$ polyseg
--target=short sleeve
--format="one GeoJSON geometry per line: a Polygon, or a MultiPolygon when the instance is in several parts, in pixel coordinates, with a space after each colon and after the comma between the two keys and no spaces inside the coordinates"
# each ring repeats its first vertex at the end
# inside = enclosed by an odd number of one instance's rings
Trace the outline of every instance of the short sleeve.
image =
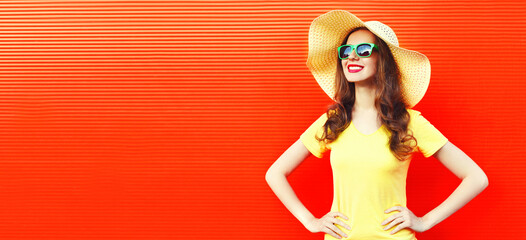
{"type": "Polygon", "coordinates": [[[327,119],[326,113],[324,113],[316,120],[301,134],[300,139],[305,146],[312,154],[318,158],[322,158],[324,154],[328,149],[324,142],[318,142],[315,137],[316,136],[321,137],[323,133],[323,127],[327,119]]]}
{"type": "Polygon", "coordinates": [[[431,156],[443,146],[447,143],[448,139],[436,128],[425,118],[422,116],[421,112],[411,109],[407,109],[411,114],[411,119],[409,125],[413,132],[413,136],[417,139],[417,145],[420,152],[427,158],[431,156]]]}

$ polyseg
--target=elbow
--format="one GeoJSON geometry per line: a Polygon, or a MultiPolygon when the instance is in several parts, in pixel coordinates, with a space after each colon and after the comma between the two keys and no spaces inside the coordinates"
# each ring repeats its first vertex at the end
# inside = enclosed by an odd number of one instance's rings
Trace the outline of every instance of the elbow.
{"type": "Polygon", "coordinates": [[[478,178],[478,182],[480,182],[482,186],[483,189],[487,188],[487,187],[489,184],[489,180],[486,174],[485,174],[482,170],[480,174],[478,174],[477,180],[478,178]]]}
{"type": "Polygon", "coordinates": [[[266,173],[265,175],[265,179],[267,183],[272,179],[273,179],[275,175],[275,171],[272,170],[272,168],[269,168],[266,173]]]}
{"type": "Polygon", "coordinates": [[[484,188],[486,188],[489,184],[489,180],[487,176],[485,175],[487,174],[484,174],[483,183],[484,188]]]}
{"type": "Polygon", "coordinates": [[[265,177],[266,182],[270,184],[272,182],[276,179],[278,179],[282,177],[285,177],[286,179],[286,174],[283,173],[278,170],[274,170],[271,168],[266,172],[265,177]]]}
{"type": "Polygon", "coordinates": [[[270,173],[270,169],[268,170],[267,171],[265,175],[265,181],[268,182],[269,182],[270,177],[271,179],[270,173]]]}
{"type": "Polygon", "coordinates": [[[489,181],[487,176],[486,175],[483,171],[477,171],[479,172],[468,175],[465,179],[464,177],[465,180],[470,179],[468,180],[479,186],[480,186],[481,189],[485,189],[489,185],[489,181]]]}

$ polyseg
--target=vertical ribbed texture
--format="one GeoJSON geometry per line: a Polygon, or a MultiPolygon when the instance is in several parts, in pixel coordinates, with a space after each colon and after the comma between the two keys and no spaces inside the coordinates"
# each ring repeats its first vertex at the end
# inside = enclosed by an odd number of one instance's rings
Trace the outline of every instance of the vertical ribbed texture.
{"type": "MultiPolygon", "coordinates": [[[[516,239],[526,235],[522,222],[525,182],[525,115],[526,4],[522,1],[348,1],[316,2],[291,1],[1,1],[0,6],[0,234],[0,239],[292,239],[323,239],[323,233],[313,234],[306,230],[270,190],[264,179],[265,171],[331,103],[305,66],[309,24],[316,17],[332,9],[347,9],[365,21],[377,20],[389,25],[397,34],[401,47],[421,52],[429,57],[432,66],[431,83],[425,97],[415,108],[482,167],[489,176],[490,185],[478,198],[428,232],[417,234],[418,239],[516,239]]],[[[460,182],[433,158],[428,160],[418,156],[413,162],[408,179],[408,205],[419,217],[441,204],[460,182]]],[[[332,181],[328,156],[320,161],[306,161],[289,179],[299,198],[317,218],[329,211],[332,196],[332,181]]]]}

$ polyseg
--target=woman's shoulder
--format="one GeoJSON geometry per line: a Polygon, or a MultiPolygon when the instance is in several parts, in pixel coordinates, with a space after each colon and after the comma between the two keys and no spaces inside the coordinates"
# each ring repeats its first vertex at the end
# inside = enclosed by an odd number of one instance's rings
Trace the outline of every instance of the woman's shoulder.
{"type": "Polygon", "coordinates": [[[419,121],[418,120],[422,115],[420,111],[413,109],[407,109],[407,113],[408,112],[410,116],[409,123],[409,128],[414,128],[415,121],[419,121]]]}
{"type": "Polygon", "coordinates": [[[410,108],[406,109],[407,111],[410,115],[421,114],[421,112],[417,110],[413,109],[408,109],[410,108]]]}

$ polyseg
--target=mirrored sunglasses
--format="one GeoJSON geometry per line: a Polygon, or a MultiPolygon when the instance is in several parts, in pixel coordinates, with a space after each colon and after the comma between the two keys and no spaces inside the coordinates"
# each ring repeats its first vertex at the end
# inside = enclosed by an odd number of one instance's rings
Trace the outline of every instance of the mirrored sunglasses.
{"type": "Polygon", "coordinates": [[[351,45],[343,45],[339,47],[338,48],[338,52],[339,58],[343,60],[348,58],[352,52],[354,50],[359,57],[364,58],[370,57],[374,49],[378,50],[378,46],[372,43],[359,43],[361,44],[351,45]]]}

